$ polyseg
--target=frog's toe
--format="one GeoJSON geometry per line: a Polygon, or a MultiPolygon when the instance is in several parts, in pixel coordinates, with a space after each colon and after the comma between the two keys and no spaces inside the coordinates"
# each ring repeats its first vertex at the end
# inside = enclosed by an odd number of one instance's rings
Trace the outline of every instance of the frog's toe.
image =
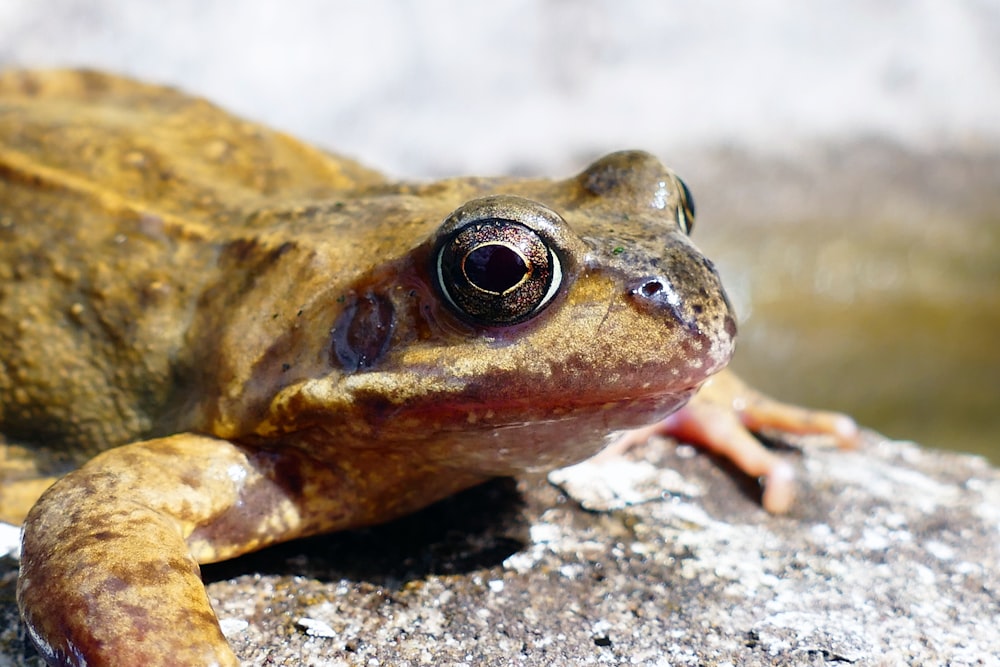
{"type": "Polygon", "coordinates": [[[841,449],[856,449],[860,441],[860,430],[855,421],[847,415],[834,412],[810,409],[780,402],[759,394],[740,412],[743,423],[752,431],[776,430],[782,432],[803,435],[826,435],[832,437],[841,449]]]}
{"type": "Polygon", "coordinates": [[[718,374],[706,383],[692,402],[717,404],[733,412],[747,429],[756,432],[770,430],[799,435],[824,435],[833,438],[841,449],[854,449],[860,444],[860,430],[855,421],[847,415],[829,411],[809,409],[775,400],[750,387],[729,370],[718,374]]]}
{"type": "Polygon", "coordinates": [[[767,511],[777,514],[786,513],[794,503],[796,487],[794,467],[767,448],[753,436],[741,420],[739,415],[726,406],[711,401],[693,401],[656,425],[658,431],[699,447],[729,461],[741,471],[750,477],[759,479],[763,485],[762,504],[767,511]]]}
{"type": "Polygon", "coordinates": [[[784,514],[790,510],[795,500],[797,484],[794,468],[788,463],[784,461],[780,461],[768,471],[763,480],[763,493],[761,499],[762,506],[769,512],[773,514],[784,514]]]}

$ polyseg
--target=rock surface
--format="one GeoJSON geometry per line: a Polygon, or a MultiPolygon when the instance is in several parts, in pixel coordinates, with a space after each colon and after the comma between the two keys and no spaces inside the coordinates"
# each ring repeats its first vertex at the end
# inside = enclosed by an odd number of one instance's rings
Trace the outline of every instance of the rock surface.
{"type": "MultiPolygon", "coordinates": [[[[591,664],[674,665],[998,665],[1000,654],[1000,473],[980,458],[934,451],[870,435],[860,452],[835,451],[817,442],[787,453],[801,471],[801,496],[791,515],[773,518],[759,508],[753,483],[736,478],[690,448],[656,440],[599,471],[586,464],[545,478],[504,479],[475,489],[404,520],[378,528],[298,542],[205,569],[205,577],[228,636],[247,665],[568,665],[591,664]]],[[[15,563],[9,557],[0,562],[0,615],[3,625],[0,665],[37,665],[17,623],[13,597],[15,563]]]]}

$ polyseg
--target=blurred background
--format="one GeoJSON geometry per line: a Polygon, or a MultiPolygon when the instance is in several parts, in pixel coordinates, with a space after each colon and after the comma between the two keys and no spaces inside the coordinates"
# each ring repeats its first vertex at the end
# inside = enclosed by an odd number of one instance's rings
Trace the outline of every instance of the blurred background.
{"type": "Polygon", "coordinates": [[[651,150],[685,177],[698,203],[697,243],[719,264],[742,322],[737,368],[755,384],[791,401],[843,410],[890,436],[1000,457],[1000,0],[791,0],[721,1],[544,0],[473,3],[449,0],[343,2],[316,0],[174,0],[169,3],[128,3],[109,0],[0,0],[0,67],[91,66],[181,86],[240,113],[354,157],[400,178],[505,174],[567,176],[603,152],[633,147],[651,150]]]}

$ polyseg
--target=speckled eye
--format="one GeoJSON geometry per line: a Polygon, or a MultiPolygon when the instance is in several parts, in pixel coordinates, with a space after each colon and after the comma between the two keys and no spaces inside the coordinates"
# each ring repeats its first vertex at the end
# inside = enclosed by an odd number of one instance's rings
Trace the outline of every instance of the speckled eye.
{"type": "Polygon", "coordinates": [[[681,179],[677,177],[677,181],[680,187],[680,207],[678,211],[678,221],[684,233],[690,235],[693,229],[695,221],[695,204],[694,199],[686,183],[681,179]]]}
{"type": "Polygon", "coordinates": [[[490,215],[485,217],[463,216],[462,209],[453,216],[470,217],[467,221],[449,234],[439,243],[435,258],[436,279],[439,290],[449,305],[459,316],[476,324],[488,326],[505,326],[522,322],[538,314],[555,296],[563,279],[562,266],[558,256],[538,232],[516,220],[490,215]]]}

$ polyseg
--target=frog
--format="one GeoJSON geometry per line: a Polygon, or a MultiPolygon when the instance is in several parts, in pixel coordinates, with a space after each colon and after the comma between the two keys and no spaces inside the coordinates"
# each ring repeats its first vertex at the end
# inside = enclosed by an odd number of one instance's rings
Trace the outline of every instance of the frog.
{"type": "Polygon", "coordinates": [[[791,464],[752,435],[762,429],[825,434],[847,448],[857,441],[857,426],[846,415],[791,406],[752,390],[726,368],[735,350],[737,320],[716,268],[690,240],[696,206],[687,185],[654,155],[633,149],[605,155],[569,178],[456,177],[433,181],[394,180],[351,159],[306,144],[176,89],[94,70],[5,70],[0,79],[0,519],[23,526],[16,599],[28,636],[49,665],[237,665],[200,578],[199,567],[300,537],[385,523],[495,477],[557,468],[595,456],[616,455],[652,434],[673,435],[712,452],[761,484],[763,508],[778,514],[790,509],[796,485],[791,464]]]}

